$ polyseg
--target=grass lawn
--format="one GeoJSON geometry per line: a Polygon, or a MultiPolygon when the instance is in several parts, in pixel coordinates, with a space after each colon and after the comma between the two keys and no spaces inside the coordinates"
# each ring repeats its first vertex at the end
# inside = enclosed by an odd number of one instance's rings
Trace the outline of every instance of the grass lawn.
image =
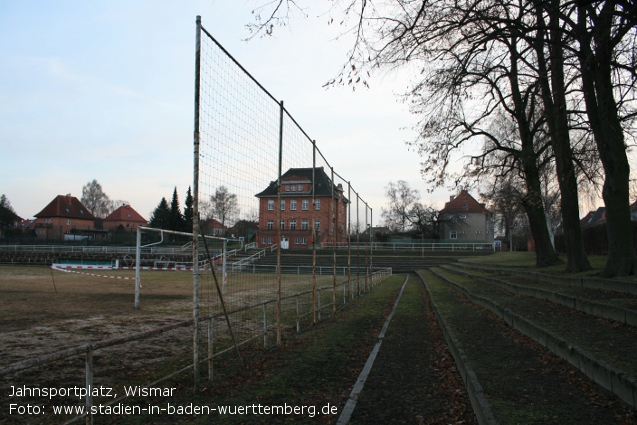
{"type": "MultiPolygon", "coordinates": [[[[487,256],[463,258],[458,260],[460,262],[488,266],[507,267],[520,268],[522,267],[530,271],[552,274],[570,276],[597,276],[603,269],[607,261],[608,257],[599,255],[589,255],[588,258],[592,266],[592,270],[574,274],[569,274],[564,272],[566,261],[565,255],[559,255],[564,263],[548,267],[539,268],[535,266],[536,261],[535,252],[497,252],[492,255],[487,256]]],[[[619,280],[637,281],[637,275],[630,277],[623,277],[619,280]]]]}

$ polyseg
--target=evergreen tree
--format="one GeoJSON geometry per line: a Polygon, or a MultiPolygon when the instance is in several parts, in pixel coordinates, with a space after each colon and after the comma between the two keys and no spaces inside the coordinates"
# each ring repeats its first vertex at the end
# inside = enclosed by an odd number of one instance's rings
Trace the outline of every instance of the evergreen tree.
{"type": "Polygon", "coordinates": [[[170,224],[171,212],[169,206],[165,197],[164,196],[158,205],[153,212],[149,223],[150,227],[164,229],[170,229],[170,224]]]}
{"type": "Polygon", "coordinates": [[[193,232],[193,217],[194,211],[193,207],[194,203],[194,199],[191,192],[191,188],[189,186],[185,200],[184,212],[183,216],[184,220],[184,232],[193,232]]]}
{"type": "Polygon", "coordinates": [[[179,231],[183,230],[184,226],[184,218],[181,212],[180,204],[178,199],[177,188],[175,187],[173,194],[171,203],[170,207],[169,224],[169,229],[172,230],[179,231]]]}

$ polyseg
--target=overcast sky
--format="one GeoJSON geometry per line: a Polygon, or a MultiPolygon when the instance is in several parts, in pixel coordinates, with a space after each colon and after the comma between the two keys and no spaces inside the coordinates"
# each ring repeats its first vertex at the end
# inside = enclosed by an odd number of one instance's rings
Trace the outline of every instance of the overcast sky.
{"type": "Polygon", "coordinates": [[[82,186],[96,178],[111,199],[128,201],[146,219],[164,196],[169,200],[176,185],[183,205],[186,190],[192,183],[192,156],[195,18],[201,14],[203,25],[274,97],[284,101],[287,109],[313,140],[337,172],[349,181],[374,210],[374,225],[380,221],[380,208],[386,204],[384,188],[389,181],[405,180],[421,192],[424,203],[441,206],[450,196],[445,190],[429,195],[419,173],[421,157],[407,149],[405,141],[413,139],[415,118],[398,98],[410,82],[407,74],[378,74],[369,80],[371,88],[352,91],[351,87],[323,88],[324,83],[336,76],[352,43],[347,37],[335,41],[342,28],[327,25],[329,16],[324,14],[327,2],[313,1],[324,8],[308,11],[308,17],[292,20],[290,28],[277,30],[275,36],[244,41],[250,35],[244,25],[251,22],[255,1],[229,0],[170,1],[166,0],[30,0],[1,0],[0,5],[0,138],[2,157],[0,192],[6,195],[19,216],[30,219],[56,196],[69,193],[81,199],[82,186]]]}

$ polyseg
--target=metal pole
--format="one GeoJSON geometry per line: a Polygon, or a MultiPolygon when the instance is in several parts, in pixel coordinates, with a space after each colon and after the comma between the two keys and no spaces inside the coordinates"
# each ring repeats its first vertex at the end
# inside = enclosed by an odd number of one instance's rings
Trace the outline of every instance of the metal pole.
{"type": "Polygon", "coordinates": [[[351,301],[351,184],[348,180],[348,214],[347,237],[348,256],[347,259],[347,295],[348,301],[351,301]]]}
{"type": "Polygon", "coordinates": [[[200,81],[201,77],[200,73],[201,55],[201,16],[196,16],[196,38],[195,61],[195,85],[194,108],[194,127],[193,142],[194,146],[193,171],[193,223],[192,244],[193,266],[193,317],[194,321],[193,344],[193,374],[194,390],[197,391],[199,384],[199,349],[198,344],[199,334],[198,311],[198,276],[199,272],[198,268],[199,258],[198,250],[199,220],[199,212],[198,208],[199,200],[199,157],[200,135],[199,108],[200,110],[200,81]]]}
{"type": "Polygon", "coordinates": [[[140,267],[141,259],[141,230],[139,225],[137,229],[136,245],[136,249],[135,272],[135,308],[139,308],[140,292],[141,281],[140,280],[140,273],[141,265],[140,267]]]}
{"type": "Polygon", "coordinates": [[[222,270],[222,292],[225,296],[226,293],[227,273],[226,263],[227,249],[227,240],[223,240],[223,249],[222,270]]]}
{"type": "Polygon", "coordinates": [[[284,103],[282,100],[280,104],[279,141],[278,175],[277,188],[277,201],[278,205],[277,210],[278,223],[276,225],[276,232],[278,244],[277,257],[277,268],[276,272],[277,288],[276,335],[276,341],[277,347],[281,345],[282,329],[281,316],[282,302],[281,261],[281,233],[280,229],[281,215],[281,184],[283,152],[282,154],[283,145],[284,103]]]}
{"type": "Polygon", "coordinates": [[[356,233],[357,247],[356,252],[357,258],[356,262],[357,266],[357,296],[360,296],[361,292],[360,291],[360,239],[359,206],[359,200],[360,198],[358,194],[356,194],[357,200],[357,208],[356,213],[357,211],[356,226],[356,233]]]}
{"type": "MultiPolygon", "coordinates": [[[[367,243],[365,249],[365,278],[364,285],[366,293],[370,289],[367,285],[371,286],[369,282],[368,277],[370,273],[369,271],[368,256],[368,252],[369,248],[367,243]]],[[[367,218],[368,218],[367,214],[368,210],[368,206],[364,201],[365,207],[365,221],[366,229],[371,235],[371,228],[369,227],[367,218]]]]}
{"type": "Polygon", "coordinates": [[[336,292],[337,280],[336,276],[337,272],[336,257],[336,236],[338,233],[337,229],[338,221],[336,218],[336,213],[338,209],[338,202],[335,209],[334,201],[335,203],[334,194],[334,172],[333,167],[329,167],[331,168],[331,181],[332,179],[331,188],[332,193],[331,204],[331,220],[332,222],[331,227],[332,235],[333,257],[333,311],[335,314],[337,307],[337,297],[336,292]]]}
{"type": "Polygon", "coordinates": [[[267,312],[267,304],[263,304],[263,326],[264,334],[263,338],[264,348],[267,348],[268,344],[268,337],[267,333],[268,329],[267,312]]]}
{"type": "Polygon", "coordinates": [[[211,316],[208,321],[208,378],[211,383],[213,379],[213,355],[214,351],[213,342],[213,319],[211,316]]]}
{"type": "Polygon", "coordinates": [[[88,347],[86,354],[86,362],[85,367],[86,377],[85,381],[86,387],[86,395],[85,399],[87,415],[86,418],[86,425],[93,424],[93,416],[91,413],[91,407],[93,403],[92,394],[91,390],[93,385],[93,366],[92,349],[88,347]]]}
{"type": "Polygon", "coordinates": [[[312,258],[312,323],[316,324],[316,246],[317,242],[316,223],[316,200],[315,196],[316,188],[315,174],[316,168],[316,143],[314,139],[312,142],[313,150],[312,186],[312,235],[313,239],[312,258]]]}
{"type": "Polygon", "coordinates": [[[369,262],[370,274],[373,267],[373,240],[372,236],[373,220],[373,210],[370,206],[370,264],[369,262]]]}

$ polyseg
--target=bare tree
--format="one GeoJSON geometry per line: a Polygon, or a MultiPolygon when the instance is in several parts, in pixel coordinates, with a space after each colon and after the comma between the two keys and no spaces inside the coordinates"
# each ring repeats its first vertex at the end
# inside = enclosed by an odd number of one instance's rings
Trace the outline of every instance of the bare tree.
{"type": "Polygon", "coordinates": [[[405,232],[412,225],[409,218],[411,210],[413,209],[420,196],[419,191],[411,188],[407,182],[402,179],[395,183],[390,181],[388,185],[384,188],[388,202],[388,208],[381,209],[381,215],[388,227],[395,231],[405,232]]]}
{"type": "Polygon", "coordinates": [[[82,187],[82,195],[81,202],[95,217],[104,218],[109,215],[112,210],[112,203],[110,199],[103,191],[101,186],[95,178],[82,187]]]}
{"type": "Polygon", "coordinates": [[[237,195],[230,193],[228,188],[222,185],[215,190],[215,194],[210,197],[211,207],[211,212],[214,218],[216,218],[224,227],[227,222],[233,220],[238,216],[239,211],[237,195]]]}

